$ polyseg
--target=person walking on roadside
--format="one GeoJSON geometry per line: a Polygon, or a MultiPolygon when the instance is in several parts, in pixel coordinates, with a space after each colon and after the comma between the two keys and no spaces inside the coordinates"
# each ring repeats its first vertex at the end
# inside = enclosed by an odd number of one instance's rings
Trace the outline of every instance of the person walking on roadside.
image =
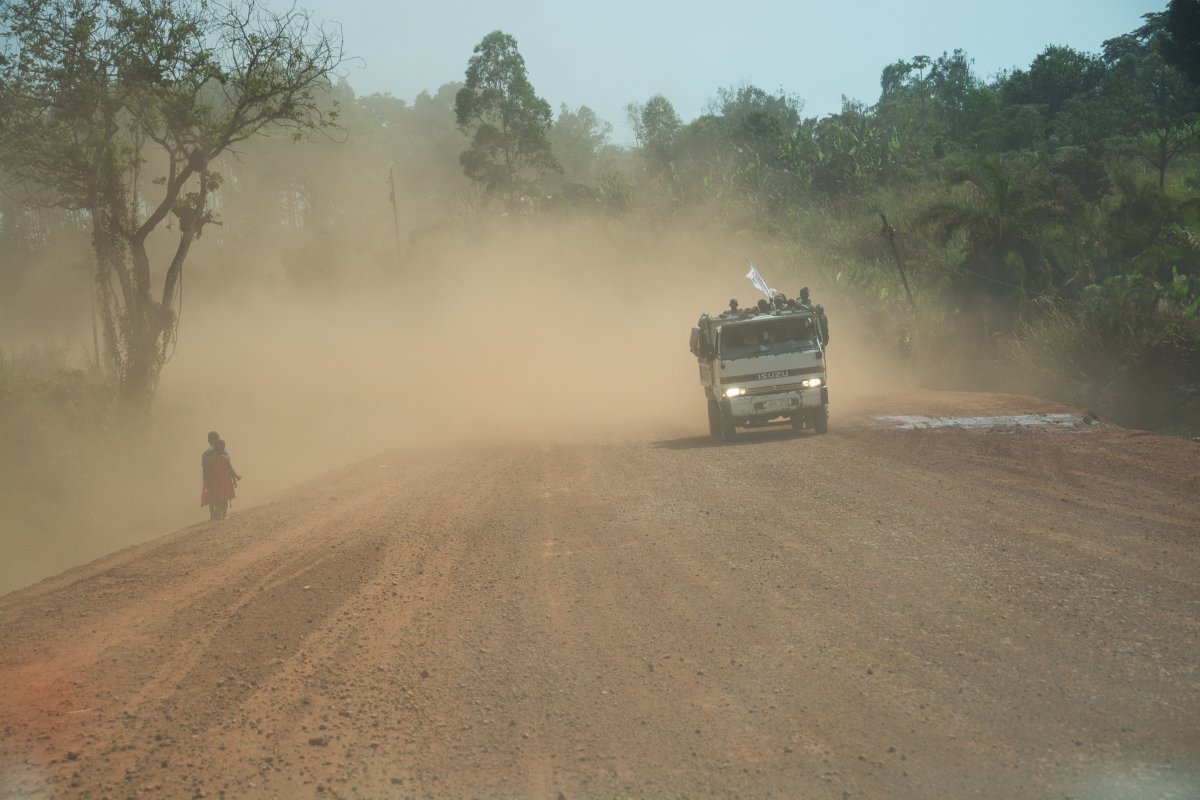
{"type": "Polygon", "coordinates": [[[215,431],[209,433],[210,448],[202,454],[202,465],[203,485],[201,499],[201,506],[208,505],[210,512],[210,521],[226,519],[230,501],[236,497],[235,489],[241,477],[233,467],[224,442],[215,431]]]}

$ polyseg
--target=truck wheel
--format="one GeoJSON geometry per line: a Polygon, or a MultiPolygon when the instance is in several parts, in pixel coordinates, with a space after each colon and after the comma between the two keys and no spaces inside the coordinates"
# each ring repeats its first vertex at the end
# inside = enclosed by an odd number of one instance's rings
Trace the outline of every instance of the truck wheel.
{"type": "Polygon", "coordinates": [[[813,414],[813,420],[814,430],[816,434],[825,434],[828,430],[828,405],[823,405],[813,414]]]}
{"type": "Polygon", "coordinates": [[[708,400],[708,418],[709,432],[712,437],[716,439],[720,439],[722,435],[721,424],[722,426],[721,413],[719,405],[715,400],[708,400]]]}
{"type": "Polygon", "coordinates": [[[801,414],[793,414],[790,419],[791,428],[795,431],[801,431],[805,426],[805,417],[801,414]]]}
{"type": "Polygon", "coordinates": [[[736,426],[732,415],[726,411],[722,411],[720,417],[720,438],[725,442],[733,442],[736,436],[736,426]]]}

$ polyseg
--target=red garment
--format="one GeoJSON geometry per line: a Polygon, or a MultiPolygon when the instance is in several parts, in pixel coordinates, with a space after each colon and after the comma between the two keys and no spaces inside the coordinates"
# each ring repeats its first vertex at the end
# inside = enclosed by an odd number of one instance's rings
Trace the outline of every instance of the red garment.
{"type": "Polygon", "coordinates": [[[228,501],[235,498],[235,488],[234,475],[230,457],[226,454],[211,456],[206,462],[206,470],[204,486],[202,491],[201,502],[202,506],[222,501],[228,501]]]}

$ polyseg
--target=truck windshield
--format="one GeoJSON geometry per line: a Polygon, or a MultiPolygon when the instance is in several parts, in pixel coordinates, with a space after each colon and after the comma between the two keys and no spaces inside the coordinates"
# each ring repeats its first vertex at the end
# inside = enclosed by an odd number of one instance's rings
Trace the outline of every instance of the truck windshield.
{"type": "Polygon", "coordinates": [[[720,331],[719,344],[719,356],[724,360],[763,355],[773,355],[791,352],[817,349],[815,325],[811,317],[762,320],[723,326],[720,331]]]}

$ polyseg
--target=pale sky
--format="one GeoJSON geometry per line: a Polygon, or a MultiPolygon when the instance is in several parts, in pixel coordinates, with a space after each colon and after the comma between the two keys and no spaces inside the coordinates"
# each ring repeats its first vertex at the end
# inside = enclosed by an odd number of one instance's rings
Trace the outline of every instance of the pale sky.
{"type": "Polygon", "coordinates": [[[820,117],[840,110],[843,95],[870,105],[878,99],[880,73],[885,65],[917,55],[936,57],[957,48],[965,51],[977,75],[986,78],[1015,67],[1024,68],[1050,44],[1099,54],[1104,40],[1137,29],[1143,13],[1165,10],[1167,0],[1008,0],[999,3],[970,0],[915,0],[906,3],[869,0],[831,2],[747,0],[740,2],[625,0],[586,3],[573,0],[425,0],[421,2],[368,2],[364,0],[298,0],[319,19],[341,23],[347,55],[358,57],[346,67],[345,76],[358,95],[386,92],[411,102],[422,90],[434,92],[446,82],[461,81],[474,46],[489,32],[500,29],[516,39],[534,89],[557,112],[563,102],[573,109],[584,104],[614,126],[614,142],[628,145],[633,137],[625,120],[625,105],[662,93],[686,123],[698,117],[719,88],[753,84],[773,94],[781,89],[804,100],[803,115],[820,117]]]}

